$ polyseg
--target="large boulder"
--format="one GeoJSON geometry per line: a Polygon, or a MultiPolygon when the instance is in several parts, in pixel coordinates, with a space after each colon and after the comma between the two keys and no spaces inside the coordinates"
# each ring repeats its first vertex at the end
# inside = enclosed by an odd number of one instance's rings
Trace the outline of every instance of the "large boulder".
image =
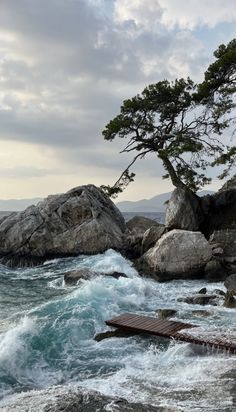
{"type": "Polygon", "coordinates": [[[48,197],[37,205],[28,207],[25,211],[11,215],[0,222],[0,256],[4,258],[4,263],[15,264],[40,263],[44,260],[52,257],[77,255],[80,254],[94,254],[102,252],[110,248],[121,249],[123,240],[122,236],[125,229],[125,222],[123,217],[118,209],[102,190],[93,185],[88,185],[75,188],[64,194],[54,195],[48,197]]]}
{"type": "Polygon", "coordinates": [[[132,232],[141,233],[143,234],[146,230],[153,226],[157,226],[159,225],[155,220],[142,216],[134,216],[133,218],[126,222],[126,226],[128,230],[128,231],[132,232]]]}
{"type": "Polygon", "coordinates": [[[201,204],[200,198],[192,192],[186,189],[176,188],[173,192],[167,206],[165,220],[165,226],[169,229],[180,229],[193,231],[197,231],[200,225],[203,218],[200,204],[201,204]]]}
{"type": "Polygon", "coordinates": [[[204,275],[204,268],[207,263],[212,257],[212,249],[202,233],[175,229],[163,235],[159,240],[154,247],[144,254],[140,261],[140,265],[144,272],[162,281],[179,278],[193,278],[197,276],[204,275]]]}

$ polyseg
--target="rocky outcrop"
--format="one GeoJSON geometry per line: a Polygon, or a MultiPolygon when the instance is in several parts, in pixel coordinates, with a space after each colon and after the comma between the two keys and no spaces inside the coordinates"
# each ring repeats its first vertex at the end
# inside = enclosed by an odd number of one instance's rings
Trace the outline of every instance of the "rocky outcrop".
{"type": "Polygon", "coordinates": [[[102,190],[92,185],[88,185],[75,188],[64,194],[50,196],[36,206],[30,206],[23,212],[13,214],[6,218],[0,222],[0,256],[4,258],[4,262],[13,264],[16,263],[36,263],[52,257],[77,255],[82,254],[94,254],[102,252],[109,248],[122,249],[123,239],[122,235],[125,229],[125,223],[122,214],[108,197],[104,194],[102,190]]]}
{"type": "Polygon", "coordinates": [[[209,262],[212,257],[212,249],[202,233],[175,229],[163,235],[153,248],[152,248],[142,256],[139,265],[144,272],[162,281],[179,278],[191,278],[204,275],[204,268],[208,261],[209,262]]]}
{"type": "Polygon", "coordinates": [[[142,233],[142,234],[151,227],[156,225],[156,226],[160,225],[154,220],[150,219],[143,216],[134,216],[133,218],[126,222],[126,226],[129,231],[134,233],[134,232],[138,233],[142,233]]]}
{"type": "Polygon", "coordinates": [[[163,225],[161,225],[154,220],[141,216],[136,216],[129,220],[126,224],[126,231],[124,237],[124,255],[130,259],[137,259],[142,255],[143,251],[143,241],[145,233],[150,229],[154,228],[153,229],[155,232],[155,228],[159,229],[159,227],[163,228],[163,225]]]}
{"type": "Polygon", "coordinates": [[[203,219],[201,208],[201,201],[199,197],[190,191],[179,188],[176,188],[173,192],[166,209],[165,225],[169,230],[174,229],[180,229],[193,231],[197,231],[203,219]]]}

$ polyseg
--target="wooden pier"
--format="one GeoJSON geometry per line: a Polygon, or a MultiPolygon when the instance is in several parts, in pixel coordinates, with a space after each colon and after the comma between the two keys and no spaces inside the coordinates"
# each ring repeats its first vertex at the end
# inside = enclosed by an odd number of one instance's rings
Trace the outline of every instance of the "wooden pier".
{"type": "Polygon", "coordinates": [[[153,317],[143,316],[138,315],[129,313],[126,313],[115,318],[106,321],[106,325],[122,329],[130,332],[139,333],[145,333],[166,338],[176,339],[177,340],[205,346],[224,350],[228,352],[236,354],[236,342],[216,337],[197,337],[188,333],[185,333],[183,330],[197,327],[197,325],[175,321],[167,320],[162,320],[153,317]]]}

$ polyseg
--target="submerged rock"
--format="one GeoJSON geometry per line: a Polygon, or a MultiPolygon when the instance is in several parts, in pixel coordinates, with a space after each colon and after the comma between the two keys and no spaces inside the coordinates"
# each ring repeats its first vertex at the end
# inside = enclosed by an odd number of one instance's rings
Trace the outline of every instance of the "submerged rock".
{"type": "Polygon", "coordinates": [[[158,318],[161,319],[168,319],[175,316],[177,312],[176,310],[172,309],[158,309],[156,312],[158,318]]]}
{"type": "Polygon", "coordinates": [[[38,391],[31,391],[17,395],[5,402],[3,412],[11,412],[15,411],[20,412],[28,412],[30,411],[45,412],[109,412],[107,411],[126,412],[177,412],[177,409],[173,408],[155,406],[138,403],[130,403],[126,400],[121,398],[106,396],[94,391],[89,391],[85,389],[70,385],[66,386],[59,386],[44,390],[38,391]]]}
{"type": "Polygon", "coordinates": [[[64,274],[64,278],[65,284],[72,285],[78,284],[77,283],[78,281],[83,279],[86,280],[97,274],[87,269],[78,269],[80,270],[75,270],[67,272],[64,274]]]}
{"type": "Polygon", "coordinates": [[[99,333],[94,336],[94,340],[98,342],[102,341],[102,340],[115,337],[120,338],[129,337],[135,335],[135,333],[129,332],[121,329],[117,329],[115,330],[111,330],[99,333]]]}
{"type": "Polygon", "coordinates": [[[178,301],[184,302],[189,304],[208,305],[216,305],[216,301],[214,300],[218,297],[215,295],[210,295],[202,294],[204,295],[192,296],[185,298],[179,298],[178,301]]]}
{"type": "Polygon", "coordinates": [[[175,229],[163,235],[156,244],[156,245],[143,255],[139,264],[143,271],[161,281],[179,278],[191,278],[203,276],[204,272],[204,267],[211,258],[212,256],[212,250],[210,246],[202,233],[175,229]]]}
{"type": "Polygon", "coordinates": [[[102,190],[93,185],[88,185],[75,188],[63,194],[49,196],[36,206],[30,206],[24,211],[11,215],[0,222],[0,256],[4,258],[4,263],[12,264],[23,263],[40,263],[46,259],[54,257],[59,257],[83,254],[96,254],[111,248],[118,250],[122,249],[123,241],[122,235],[125,229],[125,224],[123,216],[118,209],[108,197],[104,194],[102,190]]]}

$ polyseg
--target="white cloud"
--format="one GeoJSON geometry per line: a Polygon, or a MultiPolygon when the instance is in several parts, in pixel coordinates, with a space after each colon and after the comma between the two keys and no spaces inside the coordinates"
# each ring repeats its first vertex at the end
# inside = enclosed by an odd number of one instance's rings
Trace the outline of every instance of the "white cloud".
{"type": "MultiPolygon", "coordinates": [[[[8,191],[6,181],[14,198],[14,173],[25,175],[25,181],[21,181],[24,196],[30,196],[33,190],[54,191],[53,182],[61,183],[61,191],[73,185],[89,181],[98,184],[107,183],[111,184],[126,164],[126,158],[118,153],[121,147],[120,142],[109,143],[104,141],[101,132],[108,121],[117,114],[123,100],[140,92],[146,85],[166,78],[171,79],[188,75],[200,80],[202,71],[206,68],[209,61],[208,38],[200,40],[194,31],[187,29],[171,29],[174,25],[193,28],[200,12],[193,7],[195,3],[191,0],[184,6],[183,1],[141,0],[42,0],[38,1],[26,0],[1,0],[0,25],[0,127],[1,153],[5,153],[4,164],[4,180],[0,180],[1,187],[8,191]],[[36,155],[43,150],[50,150],[50,156],[36,155]],[[16,151],[18,157],[12,154],[5,140],[11,143],[12,152],[16,151]],[[11,179],[6,179],[7,170],[11,179]],[[33,175],[29,179],[30,169],[33,175]]],[[[201,6],[197,5],[204,15],[203,21],[210,18],[208,1],[204,13],[201,6]]],[[[148,160],[145,164],[146,176],[151,176],[153,166],[148,160]]],[[[213,14],[217,14],[217,6],[220,2],[215,1],[213,14]]],[[[18,175],[15,190],[20,191],[18,175]]],[[[144,174],[144,166],[140,164],[140,170],[144,174]]],[[[161,174],[159,164],[156,170],[161,174]]],[[[231,17],[235,13],[231,9],[231,17]]]]}
{"type": "Polygon", "coordinates": [[[212,28],[219,23],[232,22],[236,20],[236,7],[235,0],[208,0],[201,1],[197,0],[154,0],[150,1],[144,0],[116,0],[115,5],[115,18],[119,21],[126,21],[131,20],[135,22],[135,24],[144,26],[149,30],[151,26],[153,31],[156,27],[157,23],[162,23],[164,27],[171,29],[177,26],[182,29],[193,29],[199,26],[203,26],[205,25],[212,28]]]}
{"type": "Polygon", "coordinates": [[[206,0],[202,1],[196,0],[177,0],[179,1],[171,0],[159,0],[159,4],[163,11],[161,22],[167,27],[172,28],[176,25],[181,28],[186,29],[193,29],[198,26],[203,26],[205,25],[211,28],[220,23],[227,22],[233,22],[236,18],[236,7],[235,0],[206,0]]]}

